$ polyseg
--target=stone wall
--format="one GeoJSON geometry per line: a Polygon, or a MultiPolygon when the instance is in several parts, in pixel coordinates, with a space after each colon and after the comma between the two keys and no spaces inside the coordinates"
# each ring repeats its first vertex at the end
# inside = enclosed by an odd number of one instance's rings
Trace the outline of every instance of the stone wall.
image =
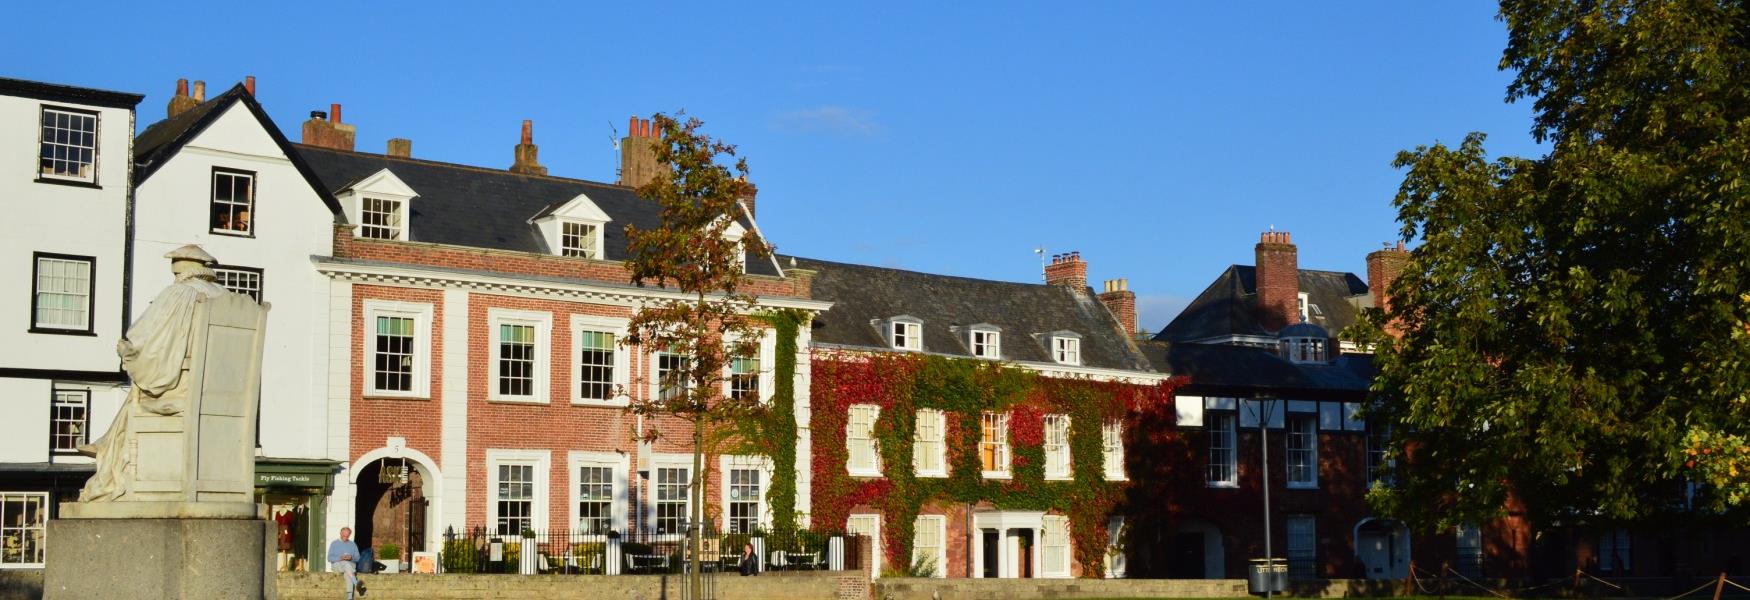
{"type": "Polygon", "coordinates": [[[37,600],[43,596],[44,574],[43,569],[8,569],[0,571],[0,600],[37,600]]]}
{"type": "MultiPolygon", "coordinates": [[[[1250,597],[1245,580],[1153,579],[939,579],[883,578],[874,582],[876,597],[885,600],[1009,600],[1019,598],[1235,598],[1250,597]]],[[[1352,580],[1322,580],[1295,583],[1288,596],[1308,598],[1335,598],[1391,595],[1394,590],[1392,582],[1352,580]]]]}
{"type": "MultiPolygon", "coordinates": [[[[581,575],[482,575],[468,574],[420,575],[397,574],[365,576],[369,600],[569,600],[602,599],[647,600],[679,598],[684,580],[679,576],[631,575],[609,576],[581,575]]],[[[715,576],[717,597],[724,600],[751,599],[790,600],[868,600],[867,573],[847,572],[768,573],[755,577],[741,577],[731,572],[715,576]]],[[[338,575],[325,573],[281,573],[278,580],[280,600],[327,600],[340,597],[342,586],[338,575]]]]}

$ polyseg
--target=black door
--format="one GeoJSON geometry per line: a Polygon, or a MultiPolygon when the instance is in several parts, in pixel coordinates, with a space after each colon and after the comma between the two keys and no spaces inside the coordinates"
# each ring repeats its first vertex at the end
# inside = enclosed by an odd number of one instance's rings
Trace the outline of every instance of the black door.
{"type": "Polygon", "coordinates": [[[1174,538],[1172,558],[1168,570],[1169,578],[1190,579],[1200,579],[1205,576],[1204,533],[1200,532],[1178,533],[1174,538]]]}
{"type": "Polygon", "coordinates": [[[998,578],[998,572],[998,544],[1002,541],[998,532],[994,530],[981,530],[983,550],[983,578],[998,578]]]}
{"type": "Polygon", "coordinates": [[[428,500],[420,496],[408,502],[408,538],[406,544],[407,558],[411,561],[411,552],[424,549],[426,545],[426,512],[428,504],[428,500]]]}

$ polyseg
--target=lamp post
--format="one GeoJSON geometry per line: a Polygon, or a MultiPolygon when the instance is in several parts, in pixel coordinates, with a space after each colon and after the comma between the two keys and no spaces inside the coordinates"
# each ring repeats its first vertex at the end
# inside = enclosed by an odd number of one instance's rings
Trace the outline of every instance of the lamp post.
{"type": "Polygon", "coordinates": [[[1253,414],[1257,417],[1261,440],[1261,454],[1262,474],[1261,485],[1263,492],[1263,515],[1265,550],[1266,554],[1264,564],[1264,589],[1266,598],[1271,598],[1275,575],[1273,560],[1273,543],[1270,498],[1270,485],[1268,427],[1274,405],[1274,401],[1267,399],[1256,399],[1252,401],[1253,414]]]}

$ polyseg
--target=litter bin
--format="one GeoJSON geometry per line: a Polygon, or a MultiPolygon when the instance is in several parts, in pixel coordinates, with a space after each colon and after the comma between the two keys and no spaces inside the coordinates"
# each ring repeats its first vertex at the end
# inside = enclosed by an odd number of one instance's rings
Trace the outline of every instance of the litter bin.
{"type": "Polygon", "coordinates": [[[1251,559],[1248,571],[1248,583],[1249,593],[1255,594],[1280,593],[1287,591],[1288,573],[1286,558],[1259,559],[1251,559]]]}

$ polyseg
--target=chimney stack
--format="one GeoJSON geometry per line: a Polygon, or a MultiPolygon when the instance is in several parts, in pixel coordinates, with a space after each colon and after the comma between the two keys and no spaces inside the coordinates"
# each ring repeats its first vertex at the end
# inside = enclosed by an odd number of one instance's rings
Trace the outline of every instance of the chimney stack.
{"type": "Polygon", "coordinates": [[[303,123],[301,144],[350,152],[354,150],[354,144],[356,136],[356,126],[342,123],[340,104],[334,103],[324,119],[321,111],[312,111],[311,118],[303,123]]]}
{"type": "Polygon", "coordinates": [[[1079,251],[1073,251],[1069,253],[1053,256],[1050,264],[1045,267],[1045,280],[1048,285],[1056,285],[1068,287],[1074,290],[1083,290],[1087,288],[1087,264],[1079,257],[1079,251]]]}
{"type": "Polygon", "coordinates": [[[411,158],[411,140],[404,138],[392,138],[387,141],[387,154],[394,157],[411,158]]]}
{"type": "Polygon", "coordinates": [[[249,96],[254,97],[256,94],[256,79],[252,74],[245,77],[244,85],[245,89],[249,96]]]}
{"type": "Polygon", "coordinates": [[[167,107],[167,118],[172,118],[192,108],[198,104],[189,94],[189,83],[187,79],[177,79],[176,93],[169,101],[167,107]]]}
{"type": "MultiPolygon", "coordinates": [[[[1402,272],[1410,260],[1410,255],[1400,240],[1395,247],[1389,247],[1369,253],[1366,257],[1367,272],[1369,291],[1375,306],[1390,314],[1391,310],[1391,299],[1389,288],[1402,272]]],[[[1394,327],[1395,323],[1387,326],[1387,331],[1395,335],[1401,333],[1394,327]]]]}
{"type": "Polygon", "coordinates": [[[1256,308],[1260,323],[1266,331],[1274,332],[1300,321],[1297,247],[1291,242],[1291,233],[1271,230],[1261,234],[1260,241],[1255,247],[1256,308]]]}
{"type": "Polygon", "coordinates": [[[203,103],[206,101],[205,92],[205,81],[195,81],[193,85],[193,91],[192,95],[193,99],[196,104],[203,103]]]}
{"type": "Polygon", "coordinates": [[[1104,281],[1104,292],[1098,296],[1101,301],[1116,318],[1128,336],[1134,337],[1137,333],[1138,327],[1136,305],[1136,295],[1128,288],[1128,279],[1121,279],[1104,281]]]}
{"type": "MultiPolygon", "coordinates": [[[[649,120],[632,116],[629,121],[628,134],[621,142],[621,163],[619,184],[634,188],[641,187],[656,177],[657,167],[655,152],[655,144],[659,143],[660,134],[649,120]]],[[[752,209],[752,199],[750,195],[748,203],[752,209]]]]}
{"type": "Polygon", "coordinates": [[[751,182],[743,175],[739,179],[743,186],[739,199],[745,207],[750,219],[754,218],[756,205],[757,190],[757,186],[751,182]]]}
{"type": "Polygon", "coordinates": [[[549,171],[538,163],[538,148],[532,141],[532,121],[523,119],[520,142],[514,149],[514,163],[508,170],[514,173],[529,175],[546,175],[549,171]]]}

